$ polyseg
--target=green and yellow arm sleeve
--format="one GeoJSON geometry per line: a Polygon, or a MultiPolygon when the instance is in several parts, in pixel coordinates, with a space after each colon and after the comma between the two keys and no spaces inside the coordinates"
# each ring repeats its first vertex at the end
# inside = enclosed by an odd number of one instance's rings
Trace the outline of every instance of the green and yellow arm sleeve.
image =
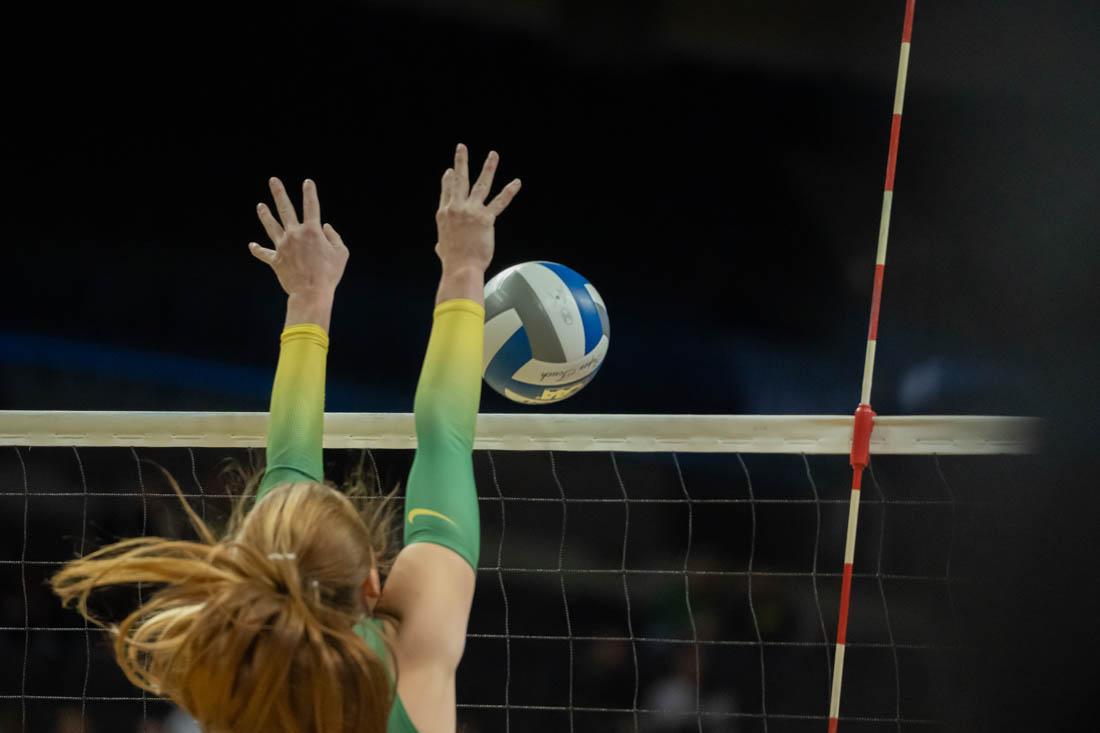
{"type": "Polygon", "coordinates": [[[323,482],[323,463],[322,452],[326,361],[329,339],[323,328],[313,324],[299,324],[285,329],[282,334],[280,354],[272,392],[267,440],[266,471],[257,493],[256,501],[262,499],[271,489],[280,484],[303,481],[323,482]]]}
{"type": "Polygon", "coordinates": [[[418,446],[408,481],[404,527],[405,544],[428,542],[447,547],[462,557],[476,570],[480,552],[480,528],[477,495],[473,473],[472,452],[480,397],[484,331],[484,308],[471,300],[453,299],[440,304],[435,309],[433,326],[416,394],[414,408],[418,446]]]}

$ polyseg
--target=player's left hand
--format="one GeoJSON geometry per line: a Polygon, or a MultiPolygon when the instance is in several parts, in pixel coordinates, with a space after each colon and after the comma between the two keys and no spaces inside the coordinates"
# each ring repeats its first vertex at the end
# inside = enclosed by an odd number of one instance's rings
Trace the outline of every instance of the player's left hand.
{"type": "Polygon", "coordinates": [[[269,184],[278,214],[278,220],[266,205],[261,202],[257,207],[257,214],[264,228],[274,245],[274,249],[265,248],[255,242],[249,244],[250,253],[273,268],[281,286],[288,296],[311,297],[327,297],[333,294],[343,275],[350,254],[337,231],[330,224],[321,224],[319,200],[315,183],[308,179],[303,182],[303,220],[299,222],[296,212],[284,186],[278,178],[271,178],[269,184]]]}

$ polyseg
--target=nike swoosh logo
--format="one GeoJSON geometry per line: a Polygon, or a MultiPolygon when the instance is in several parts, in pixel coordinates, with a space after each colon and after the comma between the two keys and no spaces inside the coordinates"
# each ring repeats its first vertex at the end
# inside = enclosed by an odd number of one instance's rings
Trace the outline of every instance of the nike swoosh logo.
{"type": "Polygon", "coordinates": [[[417,508],[412,510],[408,514],[408,523],[412,524],[415,518],[419,516],[430,516],[442,519],[456,526],[457,525],[452,519],[441,513],[430,509],[417,508]]]}

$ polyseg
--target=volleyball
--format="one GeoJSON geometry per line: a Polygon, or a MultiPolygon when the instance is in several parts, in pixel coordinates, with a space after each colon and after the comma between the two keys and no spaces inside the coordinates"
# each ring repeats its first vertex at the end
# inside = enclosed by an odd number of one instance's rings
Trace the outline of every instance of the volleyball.
{"type": "Polygon", "coordinates": [[[496,392],[513,401],[524,404],[548,404],[563,400],[575,394],[593,379],[607,354],[610,333],[608,313],[603,300],[593,285],[571,268],[553,262],[535,261],[511,266],[498,274],[485,285],[486,318],[483,367],[485,380],[496,392]]]}

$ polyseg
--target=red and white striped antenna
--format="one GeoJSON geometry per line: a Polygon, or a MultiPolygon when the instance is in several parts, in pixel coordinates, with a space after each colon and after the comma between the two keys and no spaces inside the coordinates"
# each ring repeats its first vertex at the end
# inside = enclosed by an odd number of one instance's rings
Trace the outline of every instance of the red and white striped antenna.
{"type": "Polygon", "coordinates": [[[906,0],[890,138],[884,191],[871,301],[871,308],[860,403],[855,413],[850,460],[853,469],[835,652],[828,722],[828,733],[836,733],[838,726],[846,640],[862,475],[869,462],[869,449],[875,414],[871,407],[871,393],[889,228],[904,98],[910,52],[915,0],[906,0]]]}

